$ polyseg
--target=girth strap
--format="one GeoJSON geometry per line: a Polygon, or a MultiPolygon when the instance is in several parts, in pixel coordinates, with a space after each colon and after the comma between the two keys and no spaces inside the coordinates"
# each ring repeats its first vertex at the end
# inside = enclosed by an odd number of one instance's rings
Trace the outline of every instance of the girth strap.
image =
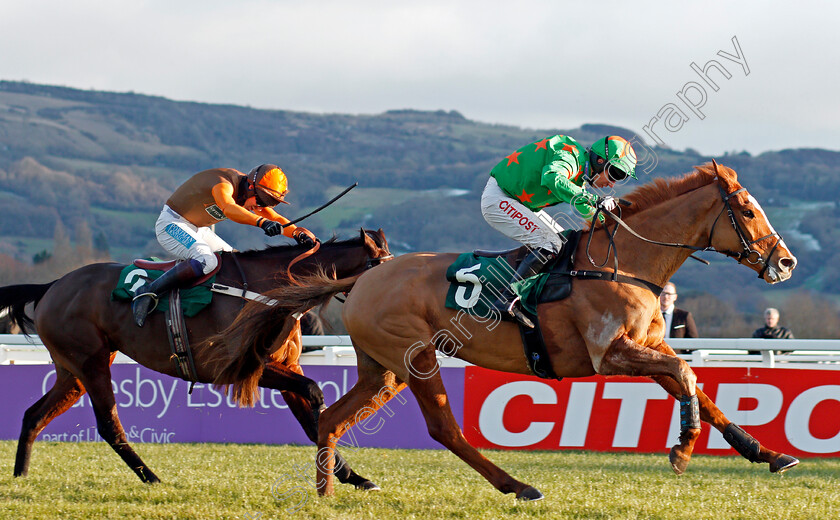
{"type": "Polygon", "coordinates": [[[189,392],[192,393],[194,384],[198,380],[193,357],[189,345],[187,329],[185,323],[181,305],[180,290],[174,289],[170,294],[170,303],[165,315],[165,321],[172,354],[171,358],[174,363],[177,375],[181,378],[192,383],[189,392]]]}
{"type": "Polygon", "coordinates": [[[528,366],[532,373],[540,378],[561,380],[554,371],[552,366],[541,330],[537,314],[533,314],[522,308],[523,313],[533,322],[534,328],[532,329],[519,324],[519,327],[522,339],[524,352],[528,366]]]}

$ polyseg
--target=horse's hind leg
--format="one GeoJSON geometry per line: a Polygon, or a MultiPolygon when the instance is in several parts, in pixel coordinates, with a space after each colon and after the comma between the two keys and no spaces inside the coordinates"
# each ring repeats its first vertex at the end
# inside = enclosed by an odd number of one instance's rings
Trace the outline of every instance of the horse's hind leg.
{"type": "MultiPolygon", "coordinates": [[[[291,367],[275,363],[266,364],[258,386],[280,390],[290,410],[301,425],[307,436],[313,443],[317,443],[318,427],[318,420],[321,412],[324,408],[323,392],[313,380],[304,376],[299,365],[295,365],[291,367]]],[[[369,480],[356,474],[337,450],[335,456],[336,464],[334,473],[340,482],[354,485],[357,489],[372,490],[379,490],[378,486],[369,480]]]]}
{"type": "Polygon", "coordinates": [[[118,417],[116,404],[111,383],[110,370],[106,359],[101,364],[90,360],[85,365],[85,374],[79,376],[89,394],[96,418],[98,433],[139,477],[145,483],[156,483],[161,481],[145,464],[129,445],[127,437],[118,417]]]}
{"type": "Polygon", "coordinates": [[[535,488],[516,480],[477,451],[465,438],[451,410],[446,392],[439,372],[434,372],[437,363],[433,347],[428,347],[411,360],[412,373],[409,377],[408,385],[418,402],[425,419],[430,436],[458,456],[485,478],[502,493],[515,493],[517,498],[523,500],[538,500],[543,498],[542,493],[535,488]],[[433,377],[426,378],[425,374],[434,373],[433,377]],[[414,372],[425,375],[418,378],[414,372]]]}
{"type": "Polygon", "coordinates": [[[326,496],[334,494],[333,478],[338,463],[336,445],[344,433],[357,422],[367,418],[400,392],[406,385],[396,377],[394,373],[382,366],[363,352],[356,349],[359,379],[351,389],[335,403],[322,412],[319,421],[316,462],[317,472],[316,482],[319,495],[326,496]]]}
{"type": "MultiPolygon", "coordinates": [[[[725,440],[743,456],[754,463],[769,463],[771,473],[782,473],[798,464],[799,460],[791,456],[768,449],[763,446],[755,439],[734,423],[727,419],[711,399],[697,387],[696,392],[699,400],[701,420],[710,424],[722,434],[725,440]]],[[[653,376],[654,380],[674,397],[679,399],[679,386],[675,380],[666,376],[653,376]]],[[[676,355],[669,345],[663,343],[653,348],[661,352],[676,355]]]]}
{"type": "Polygon", "coordinates": [[[14,476],[27,476],[33,444],[40,432],[56,417],[63,413],[79,400],[86,390],[75,376],[60,365],[56,365],[56,380],[52,388],[25,412],[17,449],[14,471],[14,476]]]}

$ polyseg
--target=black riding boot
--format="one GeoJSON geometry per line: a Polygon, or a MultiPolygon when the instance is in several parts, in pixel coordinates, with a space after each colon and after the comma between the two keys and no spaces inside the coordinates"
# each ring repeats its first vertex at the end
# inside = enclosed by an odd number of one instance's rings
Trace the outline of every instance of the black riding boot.
{"type": "Polygon", "coordinates": [[[158,278],[138,289],[132,303],[132,310],[135,322],[139,327],[143,326],[148,313],[156,307],[160,296],[170,290],[187,286],[197,278],[203,275],[203,269],[201,263],[194,259],[177,264],[158,278]]]}
{"type": "Polygon", "coordinates": [[[502,289],[501,293],[493,305],[494,309],[504,314],[511,316],[519,323],[528,328],[534,328],[534,324],[523,312],[519,307],[519,298],[512,289],[511,284],[518,281],[539,274],[552,261],[556,258],[558,253],[548,249],[539,248],[532,251],[522,260],[517,269],[516,273],[508,284],[502,289]]]}

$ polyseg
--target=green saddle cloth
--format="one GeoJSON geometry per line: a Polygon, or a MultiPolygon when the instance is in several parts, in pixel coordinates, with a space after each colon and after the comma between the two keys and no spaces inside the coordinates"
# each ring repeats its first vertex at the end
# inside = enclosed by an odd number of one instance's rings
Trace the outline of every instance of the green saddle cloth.
{"type": "MultiPolygon", "coordinates": [[[[447,268],[446,277],[450,282],[445,304],[447,308],[463,310],[469,314],[484,317],[489,316],[491,306],[503,288],[513,277],[515,270],[503,257],[478,257],[471,253],[463,253],[447,268]]],[[[514,291],[519,297],[522,307],[532,314],[536,314],[539,296],[548,278],[548,273],[542,273],[531,277],[520,280],[511,285],[514,291]]]]}
{"type": "MultiPolygon", "coordinates": [[[[142,269],[130,263],[121,271],[116,288],[111,293],[112,300],[132,300],[135,295],[135,291],[141,288],[144,284],[161,276],[164,271],[142,269]]],[[[185,316],[190,317],[194,316],[212,302],[212,292],[210,288],[215,279],[215,275],[202,284],[186,289],[181,289],[180,293],[183,312],[185,316]]],[[[168,294],[161,297],[155,311],[165,311],[169,309],[169,299],[168,294]]]]}

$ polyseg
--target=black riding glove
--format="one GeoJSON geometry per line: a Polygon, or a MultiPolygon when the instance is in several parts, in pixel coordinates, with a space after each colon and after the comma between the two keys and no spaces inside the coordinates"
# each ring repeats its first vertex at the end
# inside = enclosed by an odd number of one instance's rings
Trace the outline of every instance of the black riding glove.
{"type": "Polygon", "coordinates": [[[272,237],[282,233],[283,229],[282,225],[275,221],[265,219],[260,225],[260,226],[268,236],[272,237]]]}
{"type": "Polygon", "coordinates": [[[313,239],[308,233],[303,230],[297,230],[293,233],[293,237],[297,242],[298,244],[303,245],[309,248],[309,249],[314,248],[317,242],[317,238],[313,239]]]}

